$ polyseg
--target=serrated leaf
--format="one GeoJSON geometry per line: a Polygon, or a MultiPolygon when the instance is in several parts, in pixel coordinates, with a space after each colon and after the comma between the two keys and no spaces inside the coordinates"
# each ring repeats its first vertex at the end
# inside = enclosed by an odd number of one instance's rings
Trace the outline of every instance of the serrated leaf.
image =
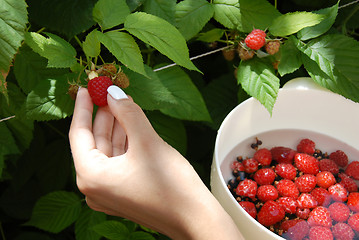
{"type": "Polygon", "coordinates": [[[78,218],[75,223],[75,232],[76,240],[98,240],[102,237],[92,229],[94,226],[103,222],[106,221],[106,214],[92,210],[86,204],[82,209],[80,214],[78,218]]]}
{"type": "Polygon", "coordinates": [[[121,24],[124,23],[126,17],[130,14],[130,10],[125,0],[99,0],[95,5],[93,11],[93,16],[95,21],[100,25],[103,30],[109,29],[116,26],[121,24]]]}
{"type": "Polygon", "coordinates": [[[143,5],[143,8],[145,12],[159,17],[162,18],[170,23],[174,25],[175,23],[175,16],[176,0],[146,0],[143,5]]]}
{"type": "Polygon", "coordinates": [[[130,15],[126,18],[125,24],[125,28],[132,34],[144,42],[150,45],[169,58],[179,65],[191,70],[198,70],[189,58],[189,53],[187,45],[185,40],[179,31],[172,25],[166,21],[156,16],[148,14],[141,12],[137,12],[130,15]]]}
{"type": "Polygon", "coordinates": [[[30,32],[25,34],[26,43],[37,53],[48,60],[48,67],[61,68],[65,68],[70,67],[76,63],[76,51],[70,43],[59,37],[55,35],[50,33],[45,33],[49,38],[44,37],[40,34],[34,32],[30,32]]]}
{"type": "Polygon", "coordinates": [[[252,59],[254,60],[243,61],[239,64],[237,78],[243,89],[251,96],[255,98],[267,109],[270,114],[272,114],[272,110],[276,101],[280,84],[280,80],[276,77],[270,65],[260,61],[257,59],[252,59]]]}
{"type": "Polygon", "coordinates": [[[281,55],[280,62],[278,66],[278,71],[281,76],[291,73],[299,69],[302,64],[300,51],[298,50],[294,41],[294,37],[292,36],[282,45],[281,50],[281,55]]]}
{"type": "Polygon", "coordinates": [[[251,32],[255,28],[264,30],[268,28],[271,24],[275,18],[281,16],[281,13],[271,4],[266,0],[239,0],[240,6],[242,26],[243,26],[243,31],[247,32],[251,32]]]}
{"type": "Polygon", "coordinates": [[[200,33],[197,39],[199,41],[207,42],[209,43],[214,42],[220,39],[224,35],[225,31],[224,29],[214,28],[216,29],[213,29],[203,33],[200,33]]]}
{"type": "Polygon", "coordinates": [[[141,231],[135,231],[130,234],[130,240],[156,240],[156,238],[154,237],[149,233],[141,231]]]}
{"type": "Polygon", "coordinates": [[[335,5],[331,7],[323,9],[317,10],[319,11],[314,11],[314,13],[324,15],[325,17],[323,21],[316,25],[311,27],[307,27],[299,31],[297,35],[299,39],[303,40],[303,41],[317,37],[323,34],[329,30],[334,23],[336,19],[336,17],[338,13],[338,10],[339,0],[338,3],[335,5]]]}
{"type": "Polygon", "coordinates": [[[34,226],[43,230],[53,233],[58,233],[66,228],[76,221],[79,215],[81,210],[81,200],[76,194],[72,192],[60,191],[55,191],[57,192],[52,192],[38,199],[34,207],[33,212],[31,218],[25,225],[34,226]]]}
{"type": "Polygon", "coordinates": [[[101,44],[98,38],[98,31],[95,29],[87,35],[85,40],[83,43],[83,49],[86,56],[91,57],[98,57],[101,51],[101,44]]]}
{"type": "Polygon", "coordinates": [[[242,20],[241,22],[242,17],[241,12],[239,6],[239,0],[213,0],[212,5],[213,3],[214,13],[214,19],[225,27],[231,29],[237,29],[243,31],[242,20]]]}
{"type": "Polygon", "coordinates": [[[10,131],[7,127],[5,122],[0,122],[0,177],[1,177],[4,166],[4,162],[5,158],[4,157],[9,154],[15,154],[19,153],[19,149],[18,149],[15,141],[10,131]]]}
{"type": "Polygon", "coordinates": [[[98,32],[97,31],[97,35],[100,41],[119,61],[127,67],[132,70],[141,74],[146,75],[146,74],[140,49],[135,41],[132,36],[123,32],[112,31],[104,33],[98,32]]]}
{"type": "Polygon", "coordinates": [[[175,98],[176,102],[174,105],[169,108],[165,108],[161,109],[161,112],[168,115],[178,119],[196,121],[211,121],[209,113],[202,96],[187,74],[183,70],[177,66],[165,69],[157,72],[158,77],[164,85],[172,94],[175,98]]]}
{"type": "Polygon", "coordinates": [[[127,4],[129,7],[131,12],[132,12],[142,5],[146,0],[126,0],[127,4]]]}
{"type": "Polygon", "coordinates": [[[274,36],[283,37],[296,33],[301,30],[301,29],[319,24],[325,17],[325,15],[322,15],[309,12],[291,12],[280,16],[275,19],[274,20],[269,28],[269,32],[274,36]]]}
{"type": "Polygon", "coordinates": [[[195,36],[199,32],[202,30],[202,29],[212,17],[214,13],[214,10],[212,6],[208,1],[204,0],[185,0],[177,4],[176,9],[176,25],[186,40],[188,40],[195,36]]]}
{"type": "Polygon", "coordinates": [[[118,221],[110,220],[106,221],[98,224],[93,227],[93,230],[100,235],[108,239],[113,240],[125,240],[129,239],[130,235],[130,233],[126,226],[122,223],[118,221]]]}

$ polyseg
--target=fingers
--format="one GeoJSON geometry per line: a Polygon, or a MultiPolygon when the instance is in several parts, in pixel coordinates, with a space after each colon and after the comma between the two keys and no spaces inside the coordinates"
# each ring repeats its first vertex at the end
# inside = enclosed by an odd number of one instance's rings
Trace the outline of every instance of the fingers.
{"type": "Polygon", "coordinates": [[[113,156],[117,156],[121,155],[125,153],[127,149],[127,138],[126,134],[124,130],[117,120],[114,121],[114,125],[112,139],[113,156]]]}
{"type": "Polygon", "coordinates": [[[114,118],[112,114],[107,107],[101,107],[97,111],[93,126],[93,133],[96,144],[96,148],[101,151],[110,158],[113,154],[112,147],[112,136],[114,124],[114,118]]]}

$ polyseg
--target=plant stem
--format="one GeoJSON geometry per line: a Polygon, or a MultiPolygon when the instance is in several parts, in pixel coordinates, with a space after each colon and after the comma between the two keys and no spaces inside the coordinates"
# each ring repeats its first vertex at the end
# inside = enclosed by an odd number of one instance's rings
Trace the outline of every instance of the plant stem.
{"type": "Polygon", "coordinates": [[[0,221],[0,231],[2,239],[2,240],[6,240],[5,234],[2,226],[2,224],[0,221]]]}
{"type": "Polygon", "coordinates": [[[342,26],[342,30],[343,34],[346,34],[347,33],[346,29],[346,25],[347,23],[350,19],[359,9],[359,5],[355,6],[352,10],[347,16],[344,20],[342,26]]]}
{"type": "Polygon", "coordinates": [[[274,6],[277,10],[277,0],[275,0],[274,5],[274,6]]]}
{"type": "Polygon", "coordinates": [[[82,49],[83,45],[82,43],[77,36],[74,36],[74,37],[76,41],[82,49]]]}

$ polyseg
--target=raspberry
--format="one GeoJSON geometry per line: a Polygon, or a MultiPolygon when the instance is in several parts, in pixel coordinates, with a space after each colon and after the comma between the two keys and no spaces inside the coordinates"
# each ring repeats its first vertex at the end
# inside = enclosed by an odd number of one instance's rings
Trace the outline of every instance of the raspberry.
{"type": "Polygon", "coordinates": [[[350,163],[349,164],[346,168],[345,170],[345,174],[346,174],[351,177],[355,179],[355,180],[359,180],[359,161],[354,161],[350,163]]]}
{"type": "Polygon", "coordinates": [[[243,201],[239,202],[239,204],[248,214],[254,218],[256,218],[257,212],[256,208],[254,203],[249,201],[243,201]]]}
{"type": "Polygon", "coordinates": [[[316,207],[317,207],[318,204],[314,197],[310,194],[306,193],[303,193],[298,197],[297,201],[299,209],[300,208],[307,208],[312,209],[316,207]]]}
{"type": "Polygon", "coordinates": [[[351,211],[352,210],[354,212],[359,212],[359,192],[353,192],[349,194],[347,204],[351,211]]]}
{"type": "Polygon", "coordinates": [[[89,80],[88,85],[88,91],[92,99],[93,103],[99,106],[106,106],[107,104],[107,88],[113,84],[110,78],[106,76],[99,76],[89,80]]]}
{"type": "Polygon", "coordinates": [[[111,78],[117,73],[117,69],[115,65],[111,63],[112,64],[106,64],[102,65],[102,67],[97,71],[99,75],[106,76],[110,77],[111,78]]]}
{"type": "Polygon", "coordinates": [[[342,173],[338,175],[341,180],[339,183],[339,184],[343,185],[345,189],[349,192],[356,192],[358,191],[358,187],[355,181],[350,177],[343,173],[342,173]]]}
{"type": "Polygon", "coordinates": [[[334,202],[334,203],[330,205],[328,209],[330,213],[331,218],[335,221],[340,222],[345,222],[349,217],[350,211],[349,207],[345,204],[340,202],[334,202]]]}
{"type": "Polygon", "coordinates": [[[244,179],[246,180],[241,181],[238,185],[236,189],[236,194],[240,196],[245,197],[253,198],[256,196],[257,190],[257,184],[255,181],[248,179],[244,179]]]}
{"type": "Polygon", "coordinates": [[[348,192],[342,185],[338,184],[334,184],[328,188],[328,191],[331,195],[331,197],[334,201],[343,202],[347,200],[348,192]]]}
{"type": "Polygon", "coordinates": [[[359,213],[357,213],[353,214],[353,215],[349,217],[348,222],[348,223],[352,228],[353,230],[358,231],[359,231],[359,213]]]}
{"type": "Polygon", "coordinates": [[[257,161],[263,166],[269,166],[271,164],[272,158],[271,151],[266,148],[260,148],[262,149],[258,149],[254,154],[253,159],[257,161]]]}
{"type": "Polygon", "coordinates": [[[313,155],[315,151],[315,143],[311,140],[307,138],[306,139],[302,139],[297,146],[297,151],[300,153],[305,153],[311,155],[313,155]]]}
{"type": "Polygon", "coordinates": [[[291,220],[287,220],[282,223],[281,228],[281,229],[285,230],[285,234],[281,235],[286,239],[295,240],[301,240],[309,233],[309,229],[310,229],[307,223],[307,222],[302,219],[293,219],[291,220]]]}
{"type": "Polygon", "coordinates": [[[241,60],[245,61],[253,58],[255,54],[256,53],[252,50],[248,50],[244,48],[241,46],[239,46],[238,49],[238,53],[241,60]]]}
{"type": "Polygon", "coordinates": [[[281,45],[279,40],[271,40],[273,41],[268,41],[265,45],[265,49],[268,54],[272,55],[276,54],[279,50],[280,49],[280,45],[281,45]]]}
{"type": "Polygon", "coordinates": [[[323,172],[319,172],[316,176],[317,185],[322,188],[326,189],[335,184],[336,182],[336,180],[334,176],[331,172],[327,171],[321,171],[323,172]]]}
{"type": "Polygon", "coordinates": [[[315,176],[311,174],[305,174],[299,177],[295,180],[295,184],[300,192],[305,193],[311,192],[315,187],[317,183],[317,180],[315,176]]]}
{"type": "Polygon", "coordinates": [[[306,174],[311,174],[316,175],[319,171],[319,161],[314,157],[305,153],[297,153],[294,158],[295,164],[299,171],[301,171],[306,174]]]}
{"type": "Polygon", "coordinates": [[[276,174],[277,174],[281,177],[285,179],[294,180],[297,174],[297,172],[295,168],[292,164],[286,163],[280,163],[276,165],[275,170],[276,174]]]}
{"type": "Polygon", "coordinates": [[[249,33],[245,39],[245,43],[247,46],[248,47],[253,50],[258,50],[264,46],[266,41],[265,39],[266,35],[267,34],[263,31],[258,29],[254,29],[251,33],[249,33]]]}
{"type": "Polygon", "coordinates": [[[258,169],[258,162],[255,160],[251,158],[250,158],[243,160],[244,171],[247,173],[253,173],[257,171],[258,169]]]}
{"type": "Polygon", "coordinates": [[[260,201],[265,202],[270,201],[268,200],[273,200],[273,201],[277,199],[278,197],[278,192],[276,188],[272,185],[261,185],[263,186],[259,186],[257,190],[257,197],[260,201]]]}
{"type": "Polygon", "coordinates": [[[318,203],[319,206],[328,206],[331,200],[331,196],[329,192],[325,189],[321,188],[316,188],[312,190],[311,195],[315,198],[318,203]]]}
{"type": "Polygon", "coordinates": [[[306,219],[308,218],[311,211],[309,208],[297,208],[296,216],[301,219],[306,219]]]}
{"type": "Polygon", "coordinates": [[[334,174],[335,175],[339,173],[339,168],[337,164],[332,160],[328,159],[323,159],[319,161],[319,167],[320,171],[328,171],[334,174]]]}
{"type": "Polygon", "coordinates": [[[333,235],[330,229],[325,227],[317,226],[310,228],[309,233],[309,240],[333,240],[333,235]]]}
{"type": "Polygon", "coordinates": [[[264,204],[260,210],[257,215],[257,218],[258,222],[267,227],[279,222],[285,217],[285,212],[281,206],[279,204],[275,202],[270,200],[265,203],[264,204]]]}
{"type": "Polygon", "coordinates": [[[272,154],[272,158],[278,162],[279,163],[292,163],[295,155],[296,153],[296,151],[290,148],[285,147],[281,146],[277,146],[270,149],[270,150],[272,154]]]}
{"type": "Polygon", "coordinates": [[[75,100],[76,98],[79,87],[79,85],[75,84],[70,84],[69,89],[68,87],[68,92],[67,92],[69,96],[70,96],[72,100],[75,100]]]}
{"type": "Polygon", "coordinates": [[[344,240],[352,240],[355,236],[355,234],[353,230],[348,224],[341,222],[340,222],[336,224],[332,227],[332,232],[333,236],[337,239],[344,240]]]}
{"type": "Polygon", "coordinates": [[[120,72],[116,74],[113,80],[114,84],[119,87],[123,89],[123,88],[127,88],[129,85],[130,84],[128,76],[123,72],[120,72]]]}
{"type": "Polygon", "coordinates": [[[240,162],[236,160],[237,161],[233,161],[231,165],[231,169],[234,171],[240,172],[244,171],[244,167],[242,163],[243,162],[240,162]]]}
{"type": "Polygon", "coordinates": [[[269,185],[273,183],[275,179],[276,175],[272,168],[263,168],[261,169],[260,169],[256,172],[255,173],[253,179],[258,183],[256,184],[263,185],[269,185]]]}
{"type": "Polygon", "coordinates": [[[232,48],[223,50],[222,51],[223,56],[226,61],[232,61],[234,58],[236,53],[234,49],[232,48]]]}
{"type": "Polygon", "coordinates": [[[298,204],[296,200],[294,198],[290,197],[280,197],[277,201],[282,207],[285,211],[287,213],[291,214],[295,214],[297,209],[298,204]]]}
{"type": "Polygon", "coordinates": [[[322,206],[319,206],[314,209],[311,212],[307,221],[308,223],[311,227],[316,226],[320,226],[324,227],[329,228],[332,226],[332,220],[330,216],[330,213],[328,209],[322,206]]]}
{"type": "Polygon", "coordinates": [[[334,152],[333,152],[329,155],[329,159],[333,160],[339,167],[343,167],[343,168],[347,166],[348,164],[348,157],[343,151],[339,150],[338,150],[334,152]]]}
{"type": "Polygon", "coordinates": [[[279,181],[276,186],[277,189],[279,194],[284,197],[291,197],[295,199],[297,199],[299,195],[299,191],[297,187],[296,186],[293,181],[285,179],[283,179],[279,181]]]}

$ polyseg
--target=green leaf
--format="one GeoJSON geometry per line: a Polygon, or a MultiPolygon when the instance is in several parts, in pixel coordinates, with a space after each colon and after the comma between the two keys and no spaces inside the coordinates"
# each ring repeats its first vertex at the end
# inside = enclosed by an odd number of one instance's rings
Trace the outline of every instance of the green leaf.
{"type": "Polygon", "coordinates": [[[4,169],[4,164],[5,156],[9,154],[15,154],[19,153],[19,149],[18,149],[15,141],[10,131],[7,127],[5,123],[6,122],[0,122],[0,177],[1,177],[3,169],[4,169]]]}
{"type": "Polygon", "coordinates": [[[242,16],[241,11],[239,7],[239,0],[213,0],[214,16],[213,16],[216,21],[220,23],[225,27],[231,29],[237,29],[243,31],[242,20],[241,22],[242,16]]]}
{"type": "Polygon", "coordinates": [[[125,240],[129,239],[130,235],[130,233],[126,226],[122,223],[118,221],[110,220],[103,222],[96,225],[93,228],[95,232],[104,237],[111,240],[125,240]]]}
{"type": "Polygon", "coordinates": [[[129,7],[131,12],[133,11],[142,5],[146,0],[126,0],[127,4],[129,7]]]}
{"type": "Polygon", "coordinates": [[[254,60],[241,61],[238,70],[237,78],[243,89],[251,96],[257,99],[268,111],[271,115],[277,97],[280,84],[280,80],[276,77],[272,67],[270,65],[260,61],[257,59],[252,59],[254,60]]]}
{"type": "Polygon", "coordinates": [[[216,28],[209,31],[202,33],[200,33],[198,38],[196,39],[199,41],[207,42],[209,43],[214,42],[220,39],[224,35],[225,31],[224,29],[223,29],[216,28]]]}
{"type": "Polygon", "coordinates": [[[264,30],[268,28],[271,24],[275,18],[281,16],[281,13],[271,4],[266,0],[239,0],[240,6],[242,24],[244,32],[251,32],[255,28],[264,30]]]}
{"type": "Polygon", "coordinates": [[[125,28],[132,34],[144,42],[150,45],[155,48],[160,52],[168,57],[176,63],[188,69],[193,70],[198,70],[194,64],[190,61],[189,56],[189,52],[185,40],[179,31],[172,25],[166,21],[160,18],[153,15],[147,14],[142,12],[138,12],[132,14],[128,16],[125,22],[125,28]]]}
{"type": "Polygon", "coordinates": [[[195,36],[199,32],[202,30],[202,29],[212,17],[214,13],[214,10],[212,6],[208,1],[204,0],[185,0],[177,4],[176,9],[176,25],[186,40],[188,40],[195,36]]]}
{"type": "Polygon", "coordinates": [[[296,44],[294,38],[296,37],[292,36],[282,45],[281,50],[281,55],[280,62],[278,66],[278,71],[281,76],[291,73],[299,69],[302,64],[301,55],[300,51],[297,49],[296,44]]]}
{"type": "Polygon", "coordinates": [[[292,12],[278,17],[273,21],[271,26],[269,28],[269,32],[273,35],[275,36],[284,37],[295,33],[306,27],[308,27],[316,25],[320,23],[325,17],[325,15],[323,15],[307,12],[292,12]]]}
{"type": "Polygon", "coordinates": [[[133,240],[155,240],[157,239],[150,234],[150,233],[139,231],[135,231],[130,234],[130,238],[128,239],[133,240]]]}
{"type": "Polygon", "coordinates": [[[40,34],[34,32],[30,32],[25,35],[26,42],[35,52],[44,57],[48,59],[48,67],[61,68],[65,68],[70,67],[76,63],[76,51],[70,43],[59,37],[53,34],[47,33],[46,34],[49,38],[44,37],[40,34]]]}
{"type": "Polygon", "coordinates": [[[66,228],[72,224],[79,217],[81,210],[81,200],[76,194],[72,192],[60,191],[55,191],[57,192],[52,192],[40,198],[35,204],[31,218],[25,225],[34,226],[43,230],[53,233],[58,233],[66,228]]]}
{"type": "Polygon", "coordinates": [[[85,40],[83,43],[83,49],[85,54],[89,57],[94,57],[94,58],[99,56],[101,51],[101,44],[98,38],[98,36],[99,32],[95,29],[87,35],[85,40]]]}
{"type": "MultiPolygon", "coordinates": [[[[7,72],[10,66],[12,60],[14,56],[21,44],[24,39],[24,34],[27,22],[28,22],[26,4],[25,0],[2,0],[0,3],[0,67],[0,72],[7,72]]],[[[3,92],[3,88],[5,80],[2,76],[0,83],[0,92],[3,92]]]]}
{"type": "Polygon", "coordinates": [[[141,74],[146,75],[146,74],[140,49],[135,41],[132,36],[123,32],[111,31],[105,33],[97,32],[97,36],[100,41],[119,61],[130,69],[141,74]]]}
{"type": "Polygon", "coordinates": [[[161,109],[161,112],[168,115],[178,119],[196,121],[211,121],[211,119],[203,98],[201,94],[193,83],[189,76],[179,67],[175,66],[175,67],[165,69],[156,73],[166,88],[172,93],[176,100],[176,104],[169,108],[165,108],[161,109]]]}
{"type": "Polygon", "coordinates": [[[99,0],[95,5],[94,9],[93,10],[93,17],[96,22],[100,25],[103,30],[109,29],[116,26],[121,24],[124,23],[126,17],[130,14],[130,10],[125,0],[99,0]]]}
{"type": "Polygon", "coordinates": [[[39,83],[34,90],[29,93],[25,104],[27,113],[27,117],[34,120],[43,121],[65,118],[73,113],[74,102],[67,93],[68,87],[68,82],[73,76],[69,75],[65,75],[57,78],[58,79],[52,79],[44,80],[39,83]]]}
{"type": "Polygon", "coordinates": [[[40,240],[52,240],[54,239],[44,233],[38,232],[21,232],[19,235],[18,234],[14,240],[35,240],[33,239],[40,240]]]}
{"type": "Polygon", "coordinates": [[[299,31],[297,35],[299,39],[303,40],[303,41],[317,37],[323,34],[329,30],[334,23],[336,19],[336,17],[338,13],[338,10],[339,0],[338,3],[335,5],[331,7],[323,9],[316,11],[313,12],[315,13],[324,15],[325,17],[323,21],[316,25],[311,27],[307,27],[299,31]]]}
{"type": "Polygon", "coordinates": [[[8,73],[2,70],[0,70],[0,93],[2,93],[5,98],[7,102],[9,102],[9,98],[7,89],[7,85],[6,78],[8,74],[8,73]]]}
{"type": "Polygon", "coordinates": [[[175,18],[176,0],[148,0],[144,2],[143,9],[145,12],[159,17],[162,18],[170,23],[174,25],[175,23],[175,18]]]}
{"type": "Polygon", "coordinates": [[[80,215],[76,221],[75,224],[75,232],[76,240],[98,240],[102,237],[92,229],[94,226],[103,222],[106,221],[106,214],[92,210],[86,204],[82,209],[80,215]]]}

